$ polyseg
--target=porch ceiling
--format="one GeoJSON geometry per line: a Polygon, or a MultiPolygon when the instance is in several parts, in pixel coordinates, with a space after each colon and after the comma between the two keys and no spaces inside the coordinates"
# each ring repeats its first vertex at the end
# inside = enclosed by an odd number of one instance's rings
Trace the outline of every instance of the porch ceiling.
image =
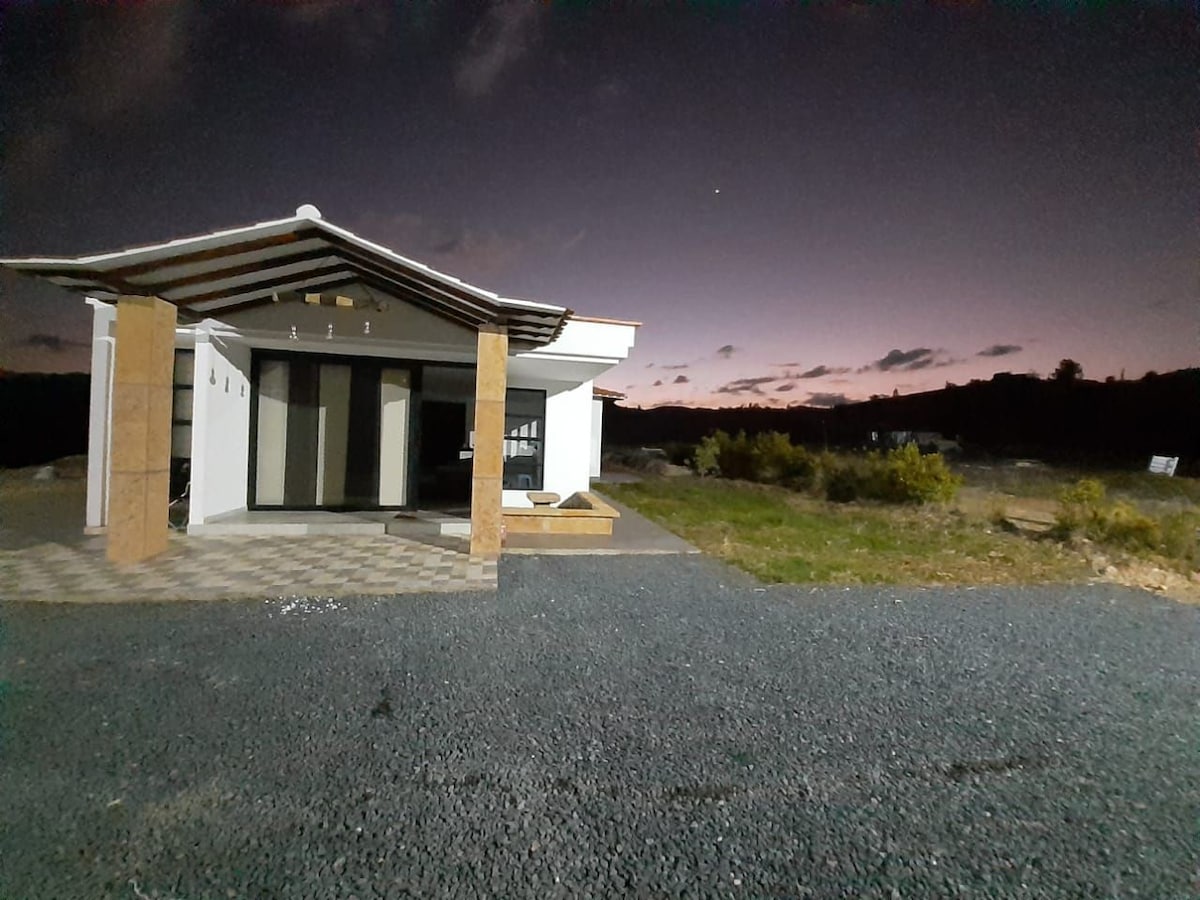
{"type": "Polygon", "coordinates": [[[73,258],[0,258],[0,265],[102,300],[114,300],[121,295],[154,295],[189,312],[219,318],[222,312],[272,302],[281,292],[330,290],[356,283],[423,308],[452,321],[477,328],[484,325],[504,326],[515,344],[546,345],[557,338],[571,312],[562,307],[499,296],[432,269],[321,219],[315,207],[305,206],[288,218],[104,254],[73,258]]]}

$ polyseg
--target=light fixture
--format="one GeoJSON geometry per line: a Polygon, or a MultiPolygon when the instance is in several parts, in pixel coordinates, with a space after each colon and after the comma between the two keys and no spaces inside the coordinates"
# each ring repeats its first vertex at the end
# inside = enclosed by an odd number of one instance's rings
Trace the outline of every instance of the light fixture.
{"type": "Polygon", "coordinates": [[[370,335],[371,331],[371,324],[369,320],[365,320],[363,331],[364,335],[370,335]]]}
{"type": "Polygon", "coordinates": [[[327,331],[326,340],[333,340],[333,327],[332,323],[327,325],[327,331]]]}
{"type": "Polygon", "coordinates": [[[297,326],[293,324],[290,327],[289,339],[293,341],[298,340],[297,326]]]}

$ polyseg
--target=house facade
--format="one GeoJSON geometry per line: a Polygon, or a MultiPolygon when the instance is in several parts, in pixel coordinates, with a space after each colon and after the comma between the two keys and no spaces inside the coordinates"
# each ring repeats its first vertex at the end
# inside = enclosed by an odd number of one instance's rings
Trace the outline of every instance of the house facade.
{"type": "Polygon", "coordinates": [[[132,563],[166,548],[168,503],[186,494],[189,534],[246,511],[355,510],[469,510],[472,553],[491,556],[499,551],[502,509],[531,506],[530,492],[552,492],[564,497],[586,490],[597,463],[601,424],[592,380],[628,356],[638,323],[582,317],[560,306],[498,296],[423,265],[325,221],[315,207],[304,206],[293,217],[118,252],[70,259],[0,259],[0,264],[83,293],[93,310],[87,525],[107,532],[110,559],[132,563]]]}

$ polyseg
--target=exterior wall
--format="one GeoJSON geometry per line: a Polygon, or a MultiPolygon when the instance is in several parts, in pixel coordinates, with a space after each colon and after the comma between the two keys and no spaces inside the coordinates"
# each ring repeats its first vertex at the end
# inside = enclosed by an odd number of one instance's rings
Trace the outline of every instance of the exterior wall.
{"type": "MultiPolygon", "coordinates": [[[[592,381],[588,380],[578,384],[558,382],[539,382],[531,380],[510,383],[510,387],[546,390],[545,456],[543,466],[543,491],[558,493],[564,499],[574,493],[588,490],[590,483],[592,436],[592,381]]],[[[524,491],[508,490],[503,492],[503,505],[511,507],[532,507],[524,491]]]]}
{"type": "Polygon", "coordinates": [[[593,360],[608,360],[610,366],[627,357],[634,344],[637,325],[586,321],[572,318],[568,319],[559,337],[551,344],[528,351],[524,355],[531,357],[573,356],[593,360]]]}
{"type": "Polygon", "coordinates": [[[394,298],[370,299],[362,288],[350,285],[335,292],[358,301],[358,308],[303,303],[295,300],[251,307],[231,313],[218,314],[219,321],[244,333],[255,346],[270,346],[273,337],[279,349],[345,353],[351,355],[407,357],[428,354],[430,358],[448,357],[473,360],[476,352],[476,333],[474,329],[458,324],[394,298]],[[290,337],[293,325],[296,330],[296,339],[290,337]]]}
{"type": "Polygon", "coordinates": [[[592,441],[591,454],[590,476],[595,479],[601,475],[602,435],[604,402],[597,398],[593,398],[592,405],[592,414],[591,437],[592,441]]]}
{"type": "Polygon", "coordinates": [[[201,331],[196,337],[192,459],[189,524],[199,524],[216,515],[246,508],[249,468],[250,421],[251,392],[250,377],[251,352],[248,346],[201,331]]]}
{"type": "Polygon", "coordinates": [[[87,456],[87,492],[85,525],[88,530],[103,528],[107,523],[111,412],[111,400],[116,309],[114,305],[90,299],[88,303],[93,307],[93,321],[88,445],[87,456]]]}

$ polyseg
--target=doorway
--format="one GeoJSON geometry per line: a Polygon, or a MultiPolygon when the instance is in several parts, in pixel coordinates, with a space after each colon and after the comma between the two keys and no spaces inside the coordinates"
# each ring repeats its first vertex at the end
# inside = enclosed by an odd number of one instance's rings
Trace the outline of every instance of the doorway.
{"type": "Polygon", "coordinates": [[[253,369],[252,442],[249,508],[340,509],[403,508],[409,504],[411,444],[412,370],[386,361],[288,355],[255,355],[253,369]]]}

